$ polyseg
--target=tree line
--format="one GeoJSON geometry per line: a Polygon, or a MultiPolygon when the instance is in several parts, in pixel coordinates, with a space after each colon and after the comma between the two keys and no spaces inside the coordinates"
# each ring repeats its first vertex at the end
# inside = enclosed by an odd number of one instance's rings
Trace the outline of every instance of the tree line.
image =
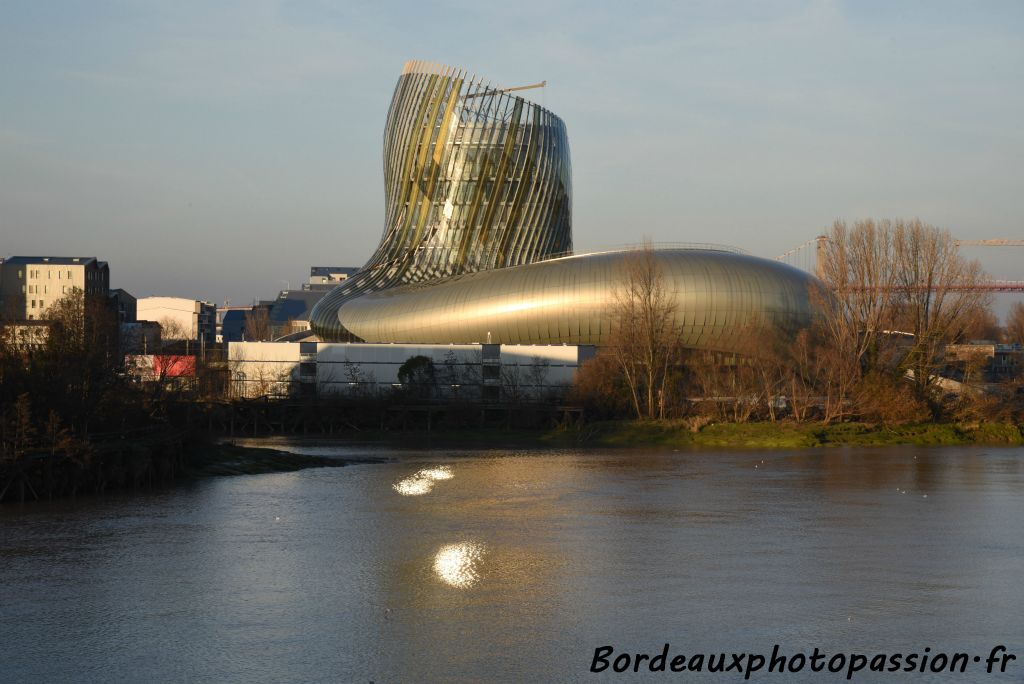
{"type": "Polygon", "coordinates": [[[622,283],[616,293],[612,340],[579,373],[574,397],[594,417],[687,418],[697,425],[710,421],[788,420],[830,423],[849,420],[886,423],[956,420],[1020,420],[1022,377],[1011,373],[1000,382],[983,382],[984,355],[953,355],[953,345],[975,339],[1024,344],[1024,303],[1014,303],[1003,328],[991,310],[993,296],[981,286],[988,278],[978,263],[963,257],[950,233],[916,220],[864,220],[849,225],[838,220],[828,232],[819,251],[818,278],[808,294],[815,312],[811,324],[802,330],[780,330],[763,321],[737,333],[740,348],[729,353],[684,349],[676,309],[652,250],[648,246],[624,258],[622,283]]]}
{"type": "Polygon", "coordinates": [[[166,407],[152,391],[130,380],[123,370],[117,314],[105,299],[86,295],[77,289],[48,306],[43,322],[6,321],[0,327],[0,466],[13,464],[33,455],[47,455],[50,459],[87,468],[94,453],[96,443],[111,435],[167,429],[166,407]]]}

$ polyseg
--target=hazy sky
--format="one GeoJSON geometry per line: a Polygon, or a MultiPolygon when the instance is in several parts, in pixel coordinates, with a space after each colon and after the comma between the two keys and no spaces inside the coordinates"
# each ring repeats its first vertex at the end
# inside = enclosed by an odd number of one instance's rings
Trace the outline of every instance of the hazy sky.
{"type": "MultiPolygon", "coordinates": [[[[837,218],[918,216],[963,238],[1024,237],[1024,3],[1020,2],[594,2],[280,2],[0,0],[0,254],[96,255],[111,262],[112,284],[139,295],[160,294],[246,302],[303,281],[310,265],[362,265],[383,230],[382,131],[393,88],[405,60],[415,58],[465,67],[503,86],[548,80],[549,88],[528,93],[561,116],[568,126],[574,174],[574,234],[577,251],[639,240],[728,243],[772,257],[815,235],[837,218]]],[[[1024,277],[1024,249],[974,251],[997,277],[1024,277]]]]}

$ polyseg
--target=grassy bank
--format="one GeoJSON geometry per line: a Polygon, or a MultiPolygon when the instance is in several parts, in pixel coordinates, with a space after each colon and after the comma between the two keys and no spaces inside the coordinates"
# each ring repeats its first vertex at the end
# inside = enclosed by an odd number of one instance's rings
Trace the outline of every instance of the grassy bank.
{"type": "MultiPolygon", "coordinates": [[[[504,449],[571,448],[586,446],[611,447],[653,447],[703,449],[795,449],[836,446],[947,445],[1024,445],[1022,426],[1000,423],[967,424],[947,423],[929,423],[893,426],[862,423],[845,423],[825,426],[817,423],[765,422],[711,424],[694,431],[685,420],[644,421],[622,420],[588,423],[583,426],[553,430],[436,428],[430,431],[367,431],[334,439],[366,445],[397,448],[504,449]]],[[[224,452],[214,455],[211,474],[242,468],[241,472],[271,472],[309,467],[345,465],[345,461],[293,454],[270,449],[217,445],[224,452]]]]}
{"type": "Polygon", "coordinates": [[[833,446],[940,445],[964,445],[975,444],[1011,446],[1024,444],[1021,426],[997,423],[974,425],[947,423],[933,423],[891,426],[874,425],[862,423],[846,423],[827,426],[784,422],[772,423],[765,422],[734,424],[726,423],[710,424],[694,432],[684,421],[611,421],[591,424],[581,428],[548,433],[545,438],[549,443],[631,447],[648,445],[665,447],[787,449],[833,446]]]}

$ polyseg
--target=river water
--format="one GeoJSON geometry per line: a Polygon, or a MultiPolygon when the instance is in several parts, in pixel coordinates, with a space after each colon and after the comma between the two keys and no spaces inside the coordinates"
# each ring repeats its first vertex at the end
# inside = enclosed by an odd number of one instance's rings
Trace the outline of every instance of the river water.
{"type": "MultiPolygon", "coordinates": [[[[394,462],[278,474],[212,478],[162,491],[0,508],[0,682],[102,682],[743,681],[737,673],[589,673],[596,648],[607,645],[624,652],[685,654],[735,652],[829,653],[962,652],[982,657],[963,674],[855,674],[854,681],[1024,681],[1024,460],[1020,449],[940,448],[835,449],[788,452],[413,450],[280,441],[275,445],[306,453],[393,457],[394,462]],[[984,660],[999,643],[1019,657],[1002,673],[986,674],[984,660]]],[[[754,675],[753,681],[845,681],[845,675],[804,671],[798,674],[754,675]]]]}

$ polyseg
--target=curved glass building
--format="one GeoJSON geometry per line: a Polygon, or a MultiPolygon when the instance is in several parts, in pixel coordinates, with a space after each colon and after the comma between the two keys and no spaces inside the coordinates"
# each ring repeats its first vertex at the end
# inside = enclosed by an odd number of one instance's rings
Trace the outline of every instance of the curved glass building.
{"type": "Polygon", "coordinates": [[[572,252],[571,215],[571,170],[567,135],[563,121],[546,109],[502,90],[459,69],[412,60],[406,64],[396,86],[384,131],[385,229],[378,248],[360,272],[331,292],[311,311],[311,329],[324,340],[351,340],[351,333],[337,316],[342,304],[364,294],[404,284],[424,282],[472,272],[523,265],[572,252]]]}
{"type": "MultiPolygon", "coordinates": [[[[564,122],[549,111],[455,68],[409,61],[396,85],[384,134],[385,231],[377,250],[364,267],[325,297],[311,312],[311,329],[323,340],[410,343],[600,344],[609,340],[616,294],[625,277],[628,251],[572,256],[570,156],[564,122]]],[[[791,332],[810,323],[809,291],[813,280],[808,274],[783,264],[722,249],[658,249],[653,254],[686,346],[727,352],[741,347],[739,337],[753,326],[768,324],[791,332]]]]}

